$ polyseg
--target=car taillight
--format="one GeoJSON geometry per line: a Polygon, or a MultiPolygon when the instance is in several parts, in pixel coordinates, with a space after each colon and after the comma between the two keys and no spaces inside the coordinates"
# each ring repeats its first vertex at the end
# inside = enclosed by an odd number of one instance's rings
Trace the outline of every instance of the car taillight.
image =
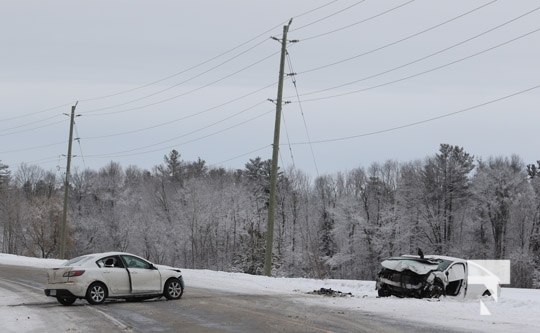
{"type": "Polygon", "coordinates": [[[75,277],[80,276],[86,271],[82,270],[74,270],[66,272],[63,275],[63,277],[75,277]]]}

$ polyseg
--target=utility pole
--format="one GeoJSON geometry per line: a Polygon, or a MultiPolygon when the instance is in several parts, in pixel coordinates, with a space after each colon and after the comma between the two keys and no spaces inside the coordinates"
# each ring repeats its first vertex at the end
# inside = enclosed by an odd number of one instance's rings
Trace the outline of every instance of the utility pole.
{"type": "Polygon", "coordinates": [[[281,55],[277,97],[276,106],[276,112],[273,147],[271,176],[270,185],[270,194],[268,212],[266,246],[264,272],[265,276],[271,276],[272,264],[272,254],[273,248],[274,228],[275,200],[277,185],[278,154],[279,152],[280,125],[282,106],[283,81],[284,79],[284,70],[286,55],[287,33],[292,20],[292,18],[287,25],[283,27],[283,31],[281,55]]]}
{"type": "Polygon", "coordinates": [[[64,196],[63,211],[61,231],[60,250],[60,255],[61,259],[65,259],[66,235],[67,213],[68,194],[69,188],[70,168],[72,153],[73,130],[74,124],[75,115],[75,111],[78,101],[71,108],[70,122],[70,126],[67,157],[66,176],[64,184],[65,190],[64,196]]]}

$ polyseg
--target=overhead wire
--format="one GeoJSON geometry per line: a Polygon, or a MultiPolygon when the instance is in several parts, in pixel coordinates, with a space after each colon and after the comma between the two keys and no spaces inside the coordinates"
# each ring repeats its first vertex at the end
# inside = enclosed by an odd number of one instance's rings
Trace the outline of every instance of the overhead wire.
{"type": "MultiPolygon", "coordinates": [[[[285,21],[232,48],[209,59],[193,66],[165,77],[134,88],[114,93],[91,98],[80,99],[81,102],[87,102],[115,96],[123,94],[144,88],[164,81],[204,65],[212,61],[232,52],[237,49],[253,41],[275,29],[285,23],[285,21]]],[[[12,120],[21,118],[57,109],[71,105],[73,102],[64,104],[24,115],[1,119],[3,121],[12,120]]],[[[296,17],[300,17],[323,8],[333,3],[338,2],[335,0],[295,16],[296,17]]],[[[15,134],[33,130],[40,128],[57,124],[64,121],[61,121],[21,131],[2,134],[1,136],[15,134]]],[[[228,60],[221,63],[221,65],[245,53],[266,41],[266,39],[247,50],[228,60]]],[[[36,149],[59,144],[60,143],[53,143],[53,144],[37,146],[23,149],[26,150],[36,149]]],[[[241,97],[222,104],[225,105],[242,98],[241,97]]],[[[160,124],[158,125],[146,128],[146,129],[158,127],[165,124],[160,124]]],[[[37,123],[57,116],[54,116],[49,118],[34,122],[32,123],[37,123]]],[[[126,133],[130,133],[137,132],[145,129],[134,130],[126,133]]],[[[150,105],[143,106],[145,107],[158,104],[160,103],[153,103],[150,105]]],[[[148,97],[158,94],[156,93],[144,97],[148,97]]],[[[26,124],[15,128],[19,128],[30,124],[26,124]]],[[[206,111],[217,108],[217,107],[205,110],[206,111]]],[[[170,89],[171,87],[160,92],[162,92],[170,89]]],[[[220,66],[219,65],[212,68],[214,69],[220,66]]],[[[206,73],[210,71],[208,70],[202,73],[206,73]]],[[[218,81],[220,80],[212,82],[215,83],[220,82],[218,81]]],[[[122,110],[126,112],[131,110],[122,110]]],[[[136,101],[143,99],[144,98],[140,98],[136,101]]],[[[250,94],[242,96],[248,96],[250,94]]],[[[15,127],[9,128],[14,129],[15,127]]],[[[171,98],[166,100],[171,100],[171,98]]],[[[85,112],[89,113],[90,111],[85,112]]],[[[16,150],[20,151],[21,149],[16,150]]]]}
{"type": "Polygon", "coordinates": [[[63,144],[66,144],[65,140],[61,142],[57,142],[49,144],[24,148],[13,149],[13,150],[0,151],[0,154],[4,154],[17,152],[33,150],[45,148],[49,147],[56,146],[63,144]]]}
{"type": "MultiPolygon", "coordinates": [[[[316,91],[318,92],[313,92],[306,94],[300,96],[304,96],[317,93],[322,92],[322,91],[316,91]]],[[[496,1],[493,1],[489,3],[475,9],[473,11],[486,6],[496,1]]],[[[487,49],[489,50],[485,50],[477,54],[476,55],[477,55],[492,49],[487,49]]],[[[323,91],[327,91],[328,90],[335,89],[338,87],[333,87],[335,88],[332,88],[324,90],[323,91]]],[[[404,127],[412,126],[415,124],[408,124],[410,125],[405,125],[404,127]]],[[[419,123],[430,121],[429,118],[428,120],[420,122],[419,123]]],[[[504,43],[502,44],[506,44],[511,42],[514,40],[504,43]]],[[[409,37],[402,40],[405,40],[413,37],[411,37],[411,36],[409,37]]],[[[530,34],[535,32],[537,31],[533,31],[528,34],[530,34]]],[[[298,90],[297,93],[297,98],[301,95],[298,95],[298,90]]],[[[308,142],[312,142],[311,141],[308,137],[308,142]]],[[[314,143],[319,143],[319,141],[315,141],[314,143]]],[[[264,148],[259,148],[262,149],[263,149],[267,147],[266,145],[264,148]]],[[[228,161],[230,161],[229,160],[222,162],[224,163],[228,161]]],[[[436,28],[434,27],[430,28],[432,29],[436,28]]],[[[423,74],[427,73],[425,72],[421,73],[423,74]]],[[[465,15],[466,14],[462,14],[461,16],[465,15]]],[[[457,111],[460,112],[465,112],[463,111],[457,111]]],[[[444,115],[446,116],[441,116],[444,117],[449,115],[444,115]]],[[[431,118],[434,119],[439,119],[437,118],[431,118]]],[[[417,35],[416,33],[415,35],[411,35],[413,36],[417,35]]],[[[303,72],[301,73],[307,73],[305,72],[307,71],[303,72]]],[[[525,36],[526,35],[520,37],[520,38],[525,36]]],[[[395,45],[393,44],[388,44],[391,45],[395,45]]],[[[311,100],[306,100],[309,101],[313,101],[311,100]]],[[[472,56],[468,57],[468,58],[472,57],[472,56]]],[[[300,103],[300,99],[298,102],[300,103]]],[[[439,26],[443,24],[438,25],[439,26]]],[[[462,59],[463,60],[467,58],[462,59]]],[[[354,93],[358,91],[353,92],[354,93]]],[[[447,23],[442,23],[445,24],[447,23]]],[[[498,45],[501,46],[503,45],[498,45]]],[[[311,69],[314,70],[316,69],[311,69]]],[[[420,75],[422,74],[417,74],[420,75]]],[[[354,81],[357,82],[359,81],[354,81]]],[[[337,86],[340,87],[342,86],[337,86]]],[[[317,100],[319,99],[314,99],[317,100]]],[[[19,116],[22,117],[24,116],[19,116]]],[[[307,143],[302,143],[305,144],[307,143]]],[[[298,30],[297,28],[296,30],[298,30]]],[[[425,31],[427,31],[426,29],[425,31]]],[[[517,39],[519,39],[518,37],[517,39]]],[[[396,41],[395,43],[397,43],[396,41]]],[[[495,46],[494,48],[496,48],[495,46]]],[[[420,61],[419,59],[418,61],[420,61]]],[[[434,68],[433,70],[435,70],[434,68]]],[[[400,81],[402,81],[401,79],[400,81]]],[[[399,82],[398,80],[397,82],[399,82]]],[[[394,83],[393,81],[392,83],[394,83]]],[[[19,118],[18,116],[17,118],[19,118]]],[[[401,128],[400,126],[399,128],[401,128]]],[[[391,128],[390,130],[392,130],[391,128]]],[[[245,156],[244,154],[243,156],[245,156]]]]}
{"type": "MultiPolygon", "coordinates": [[[[296,77],[295,79],[296,74],[293,67],[289,52],[287,52],[286,55],[288,65],[292,74],[291,73],[292,78],[292,82],[296,93],[297,100],[302,118],[304,126],[304,127],[309,143],[311,140],[308,128],[303,110],[303,107],[300,98],[297,85],[296,82],[296,77]]],[[[311,144],[309,145],[312,157],[316,172],[317,176],[319,176],[319,171],[318,167],[317,162],[313,148],[311,144]]],[[[289,149],[291,149],[291,153],[292,155],[292,150],[289,145],[289,149]]]]}
{"type": "Polygon", "coordinates": [[[145,127],[129,131],[123,132],[107,135],[93,136],[89,137],[85,137],[85,139],[94,139],[112,137],[119,136],[136,133],[165,126],[184,120],[197,116],[201,115],[208,112],[222,107],[232,103],[238,101],[277,84],[277,82],[268,85],[249,93],[233,99],[212,107],[178,118],[150,126],[145,127]]]}
{"type": "MultiPolygon", "coordinates": [[[[445,21],[413,34],[390,43],[384,45],[374,49],[364,52],[354,56],[337,61],[332,63],[317,67],[306,70],[298,73],[299,74],[303,74],[311,72],[316,71],[330,67],[340,64],[371,54],[389,47],[400,43],[418,36],[440,27],[459,19],[463,17],[479,10],[496,2],[498,0],[494,0],[490,2],[482,5],[445,21]]],[[[531,13],[527,13],[522,16],[530,14],[531,13]]],[[[510,21],[506,23],[510,23],[510,21]]]]}
{"type": "Polygon", "coordinates": [[[211,166],[220,165],[245,156],[251,155],[256,152],[260,151],[264,149],[268,149],[271,148],[271,145],[266,145],[262,147],[261,147],[243,154],[239,155],[236,156],[220,162],[208,165],[211,166]]]}
{"type": "Polygon", "coordinates": [[[73,104],[75,102],[71,102],[69,103],[68,103],[52,107],[44,109],[34,112],[22,115],[21,115],[10,117],[0,119],[0,122],[4,122],[8,121],[22,118],[38,114],[43,113],[54,110],[69,106],[73,104]]]}
{"type": "Polygon", "coordinates": [[[181,85],[191,81],[204,75],[216,69],[246,53],[252,50],[268,40],[263,40],[254,46],[246,50],[235,56],[224,61],[202,72],[188,78],[178,83],[153,93],[122,103],[116,104],[111,106],[103,107],[86,111],[85,113],[91,113],[110,109],[126,105],[143,100],[156,95],[163,93],[181,85]]]}
{"type": "MultiPolygon", "coordinates": [[[[445,68],[456,64],[475,57],[506,45],[531,35],[539,31],[540,31],[540,27],[534,30],[491,47],[462,58],[456,60],[433,68],[398,79],[384,83],[344,93],[337,94],[318,98],[304,99],[303,102],[309,102],[322,100],[340,97],[358,93],[378,88],[407,80],[413,78],[445,68]]],[[[302,96],[304,96],[314,93],[309,93],[302,96]]]]}
{"type": "MultiPolygon", "coordinates": [[[[268,29],[261,33],[223,52],[204,61],[177,72],[151,82],[144,84],[140,86],[119,92],[80,100],[82,102],[92,101],[116,96],[127,93],[147,87],[167,80],[185,73],[209,63],[226,55],[242,47],[263,36],[280,27],[289,20],[286,20],[272,27],[273,28],[268,29]]],[[[337,0],[333,0],[325,4],[312,9],[300,14],[294,17],[300,17],[323,8],[333,3],[337,2],[337,0]]]]}
{"type": "Polygon", "coordinates": [[[367,0],[361,0],[347,7],[328,15],[322,18],[316,20],[292,30],[289,32],[295,32],[302,29],[317,23],[319,23],[331,17],[335,16],[352,8],[366,1],[367,0]]]}
{"type": "MultiPolygon", "coordinates": [[[[186,136],[191,135],[198,132],[216,125],[230,119],[254,108],[261,104],[267,101],[261,101],[230,116],[205,126],[179,136],[152,144],[143,146],[137,148],[111,153],[92,155],[87,155],[87,157],[95,157],[126,156],[132,156],[140,153],[125,155],[125,153],[130,153],[135,151],[157,146],[165,143],[173,141],[186,136]]],[[[273,111],[273,109],[262,114],[241,122],[234,125],[193,140],[187,141],[176,145],[182,145],[200,140],[231,129],[239,126],[259,118],[273,111]]],[[[147,151],[143,153],[148,153],[153,152],[164,149],[170,148],[172,147],[163,147],[156,150],[147,151]]]]}
{"type": "Polygon", "coordinates": [[[40,119],[40,120],[27,123],[26,123],[22,125],[14,126],[7,128],[0,129],[0,132],[14,130],[12,129],[17,129],[23,127],[24,127],[38,123],[45,121],[61,116],[60,114],[56,114],[56,115],[43,119],[40,119]]]}
{"type": "Polygon", "coordinates": [[[430,122],[445,118],[476,109],[492,104],[535,90],[540,88],[540,84],[528,88],[499,98],[498,98],[479,104],[466,108],[456,111],[414,122],[409,123],[402,125],[381,130],[366,133],[343,137],[330,139],[291,143],[293,145],[298,145],[315,144],[332,142],[348,140],[369,136],[385,133],[430,122]]]}
{"type": "Polygon", "coordinates": [[[86,170],[86,164],[85,162],[83,153],[81,143],[81,138],[78,132],[78,130],[76,122],[74,122],[74,126],[76,134],[77,137],[73,140],[78,142],[80,152],[82,161],[83,161],[83,165],[86,170]]]}
{"type": "MultiPolygon", "coordinates": [[[[79,102],[88,102],[113,97],[135,91],[167,80],[202,66],[228,54],[236,50],[269,33],[287,22],[288,19],[269,29],[231,48],[208,59],[192,66],[148,83],[129,89],[109,94],[93,97],[83,99],[79,99],[79,102]]],[[[12,117],[0,118],[0,122],[3,122],[26,117],[54,110],[72,105],[76,102],[71,100],[71,102],[44,109],[38,111],[12,117]]],[[[337,2],[337,0],[334,0],[297,15],[294,17],[300,17],[311,13],[337,2]]]]}
{"type": "MultiPolygon", "coordinates": [[[[389,13],[393,11],[403,7],[415,1],[416,0],[411,0],[409,1],[401,4],[379,13],[351,24],[345,26],[340,28],[335,29],[331,31],[308,37],[303,38],[299,38],[300,41],[305,41],[317,38],[338,32],[352,27],[369,21],[389,13]]],[[[491,2],[494,2],[498,0],[495,0],[491,2]]],[[[298,30],[297,28],[295,31],[298,30]]]]}
{"type": "Polygon", "coordinates": [[[4,133],[0,134],[0,137],[7,136],[15,134],[18,134],[31,131],[42,128],[47,127],[58,124],[63,123],[69,121],[66,119],[59,121],[34,127],[27,129],[17,131],[8,133],[4,133]]]}
{"type": "MultiPolygon", "coordinates": [[[[285,112],[281,112],[281,120],[282,120],[285,131],[287,142],[290,142],[290,139],[288,131],[286,118],[285,114],[287,114],[285,112]]],[[[291,147],[290,145],[288,146],[291,159],[293,166],[295,166],[294,157],[294,155],[291,147]]],[[[284,161],[281,155],[281,151],[278,151],[280,158],[280,160],[284,161]]],[[[282,102],[282,104],[289,104],[286,102],[282,102]]]]}
{"type": "MultiPolygon", "coordinates": [[[[190,140],[175,144],[175,145],[168,146],[136,153],[124,153],[130,151],[119,152],[115,153],[99,154],[93,155],[87,155],[87,158],[100,158],[123,157],[134,156],[146,154],[156,152],[165,149],[172,149],[180,146],[198,141],[224,132],[229,130],[262,117],[274,111],[275,110],[270,110],[266,112],[254,117],[221,130],[190,140]]],[[[133,149],[129,151],[137,150],[139,149],[133,149]]]]}
{"type": "MultiPolygon", "coordinates": [[[[91,115],[92,116],[110,115],[115,114],[131,111],[143,109],[148,107],[157,105],[181,97],[185,96],[192,93],[203,89],[213,85],[246,70],[263,62],[269,59],[280,52],[279,51],[271,54],[241,69],[222,77],[207,84],[177,95],[155,102],[141,106],[122,110],[103,113],[99,113],[91,115]]],[[[92,110],[82,113],[87,115],[97,110],[92,110]]]]}

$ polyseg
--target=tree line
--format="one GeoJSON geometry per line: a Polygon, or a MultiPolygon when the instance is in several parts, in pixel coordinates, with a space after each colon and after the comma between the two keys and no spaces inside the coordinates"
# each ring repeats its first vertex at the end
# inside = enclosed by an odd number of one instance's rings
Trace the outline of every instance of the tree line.
{"type": "MultiPolygon", "coordinates": [[[[400,163],[391,160],[347,171],[312,178],[298,169],[280,170],[276,203],[273,258],[273,275],[283,276],[373,280],[381,260],[390,256],[414,253],[419,246],[426,253],[473,259],[511,259],[512,286],[533,288],[540,263],[540,164],[526,164],[517,156],[476,159],[461,147],[443,144],[437,153],[422,160],[400,163]]],[[[70,178],[68,209],[68,237],[66,251],[69,257],[92,252],[113,251],[133,252],[155,262],[187,268],[243,272],[253,274],[263,274],[271,163],[258,157],[249,160],[243,169],[208,168],[204,160],[182,161],[179,151],[173,150],[151,171],[111,162],[99,170],[74,170],[70,178]]],[[[15,171],[0,163],[0,223],[2,252],[47,258],[59,256],[64,183],[55,173],[34,165],[22,165],[15,171]]]]}

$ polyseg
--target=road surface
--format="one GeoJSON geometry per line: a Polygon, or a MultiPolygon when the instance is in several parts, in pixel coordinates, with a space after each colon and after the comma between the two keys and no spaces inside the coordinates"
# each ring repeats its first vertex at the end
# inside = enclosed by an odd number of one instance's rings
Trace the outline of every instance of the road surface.
{"type": "Polygon", "coordinates": [[[113,300],[99,306],[90,306],[85,300],[77,300],[73,306],[62,306],[55,299],[44,296],[43,287],[46,280],[45,269],[0,265],[0,319],[15,321],[5,323],[8,332],[58,332],[63,331],[126,332],[330,332],[456,332],[443,327],[435,327],[388,317],[383,317],[358,310],[334,310],[312,305],[306,305],[302,300],[303,295],[249,295],[240,291],[220,292],[213,290],[191,288],[186,280],[186,289],[182,298],[176,301],[168,301],[163,298],[138,302],[126,302],[122,300],[113,300]]]}

